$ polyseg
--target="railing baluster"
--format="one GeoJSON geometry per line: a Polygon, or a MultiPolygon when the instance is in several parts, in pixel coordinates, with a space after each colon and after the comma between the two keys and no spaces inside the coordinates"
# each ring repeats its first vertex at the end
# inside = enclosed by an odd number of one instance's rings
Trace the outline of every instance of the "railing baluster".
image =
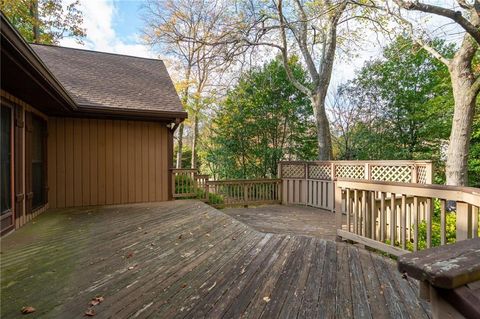
{"type": "Polygon", "coordinates": [[[354,207],[353,212],[354,216],[354,233],[357,234],[359,233],[358,219],[359,207],[359,200],[358,191],[356,188],[354,191],[354,207]]]}
{"type": "Polygon", "coordinates": [[[414,243],[413,247],[414,251],[417,251],[419,246],[418,239],[418,230],[419,216],[419,212],[418,197],[414,195],[413,210],[414,223],[413,234],[414,243]]]}
{"type": "Polygon", "coordinates": [[[362,236],[366,236],[367,227],[366,220],[367,201],[367,193],[366,191],[362,191],[362,215],[361,222],[362,228],[361,226],[362,232],[362,236]]]}
{"type": "Polygon", "coordinates": [[[479,207],[475,206],[472,206],[472,238],[476,238],[478,237],[479,219],[479,207]]]}
{"type": "Polygon", "coordinates": [[[445,245],[446,241],[446,200],[442,199],[441,198],[440,213],[441,220],[440,225],[440,237],[441,245],[445,245]]]}
{"type": "Polygon", "coordinates": [[[376,217],[377,213],[376,200],[376,192],[371,192],[371,203],[370,208],[371,212],[371,216],[370,220],[371,224],[371,238],[373,239],[377,238],[376,233],[377,228],[376,217]]]}
{"type": "Polygon", "coordinates": [[[426,203],[426,225],[427,231],[426,229],[427,243],[426,241],[427,248],[430,248],[431,247],[432,237],[432,220],[433,206],[433,202],[431,198],[427,198],[426,203]]]}
{"type": "Polygon", "coordinates": [[[350,195],[350,189],[347,188],[346,191],[346,207],[347,225],[347,231],[351,232],[351,227],[350,223],[351,223],[350,217],[351,211],[350,200],[351,202],[350,195]]]}
{"type": "Polygon", "coordinates": [[[400,229],[401,227],[401,243],[402,249],[406,249],[406,236],[407,222],[406,224],[407,218],[406,220],[407,215],[406,196],[405,194],[402,194],[400,214],[401,222],[400,229]]]}
{"type": "Polygon", "coordinates": [[[385,198],[386,194],[383,192],[381,192],[380,197],[380,240],[381,242],[385,242],[386,221],[385,210],[385,198]]]}
{"type": "Polygon", "coordinates": [[[395,246],[396,230],[396,211],[395,194],[393,193],[391,193],[390,217],[390,239],[391,243],[390,244],[391,246],[395,246]]]}

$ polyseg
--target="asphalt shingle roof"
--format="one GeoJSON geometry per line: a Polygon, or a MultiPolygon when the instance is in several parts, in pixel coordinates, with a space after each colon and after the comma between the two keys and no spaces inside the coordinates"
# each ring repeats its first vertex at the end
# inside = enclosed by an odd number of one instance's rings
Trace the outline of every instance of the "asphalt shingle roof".
{"type": "Polygon", "coordinates": [[[184,112],[183,108],[163,61],[159,60],[69,48],[53,46],[32,44],[31,46],[38,55],[73,98],[78,105],[128,109],[135,110],[141,110],[175,112],[184,112]]]}

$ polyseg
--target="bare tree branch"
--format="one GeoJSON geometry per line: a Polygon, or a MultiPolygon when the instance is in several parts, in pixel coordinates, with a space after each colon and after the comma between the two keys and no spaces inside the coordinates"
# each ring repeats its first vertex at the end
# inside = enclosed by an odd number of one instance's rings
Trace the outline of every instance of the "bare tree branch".
{"type": "MultiPolygon", "coordinates": [[[[420,11],[425,13],[429,13],[449,18],[457,23],[467,32],[474,38],[476,42],[480,44],[480,31],[478,23],[477,24],[473,24],[462,15],[462,12],[448,9],[438,6],[427,4],[422,3],[418,1],[414,1],[394,0],[397,5],[407,10],[411,10],[420,11]]],[[[458,1],[462,7],[469,7],[470,11],[473,7],[468,6],[464,1],[458,1]]]]}

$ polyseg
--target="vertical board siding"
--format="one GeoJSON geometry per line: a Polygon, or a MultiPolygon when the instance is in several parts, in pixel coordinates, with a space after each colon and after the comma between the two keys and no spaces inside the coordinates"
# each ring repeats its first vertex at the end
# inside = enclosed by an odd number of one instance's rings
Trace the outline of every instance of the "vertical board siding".
{"type": "MultiPolygon", "coordinates": [[[[65,132],[65,136],[64,145],[63,149],[60,149],[61,144],[57,145],[58,148],[57,153],[57,166],[62,162],[62,166],[64,170],[64,175],[62,180],[64,189],[63,191],[64,195],[62,199],[64,201],[57,203],[58,207],[67,207],[66,205],[72,206],[74,199],[74,156],[73,158],[74,150],[74,142],[73,135],[74,137],[73,123],[73,119],[66,119],[60,118],[55,121],[58,123],[62,123],[63,129],[65,132]]],[[[57,130],[57,139],[61,139],[60,124],[57,130]]],[[[59,182],[57,193],[59,198],[62,191],[60,188],[60,184],[59,182]]]]}
{"type": "MultiPolygon", "coordinates": [[[[57,156],[56,152],[57,150],[56,146],[57,142],[57,135],[56,131],[57,123],[52,123],[48,128],[48,135],[52,135],[52,138],[48,138],[47,143],[47,158],[50,159],[49,164],[52,169],[48,170],[48,186],[57,189],[56,185],[57,179],[54,172],[58,170],[57,165],[57,156]]],[[[57,200],[57,196],[56,192],[51,194],[49,201],[52,205],[56,206],[57,200]]]]}
{"type": "Polygon", "coordinates": [[[167,148],[168,130],[164,124],[151,122],[87,119],[59,118],[49,118],[48,153],[49,207],[54,208],[111,204],[118,204],[153,201],[163,201],[168,200],[168,153],[167,148]]]}
{"type": "Polygon", "coordinates": [[[97,170],[98,168],[98,205],[105,205],[106,203],[105,193],[106,181],[106,125],[105,120],[98,120],[98,128],[97,132],[98,136],[97,147],[98,156],[97,161],[98,165],[97,170]]]}
{"type": "Polygon", "coordinates": [[[66,203],[66,207],[70,206],[82,206],[82,196],[83,192],[82,185],[82,160],[83,160],[81,156],[82,152],[82,124],[81,120],[73,120],[73,144],[74,148],[73,153],[73,160],[74,164],[73,179],[74,183],[73,190],[74,200],[72,205],[70,203],[66,203]]]}
{"type": "Polygon", "coordinates": [[[106,173],[105,192],[105,196],[106,202],[104,203],[108,205],[113,204],[113,174],[114,170],[113,159],[113,124],[111,120],[106,120],[105,127],[105,161],[106,173]]]}
{"type": "Polygon", "coordinates": [[[129,152],[128,153],[128,166],[127,164],[128,172],[128,194],[130,202],[136,202],[135,185],[135,153],[131,150],[134,150],[135,142],[135,138],[134,133],[135,131],[134,122],[129,120],[128,125],[128,139],[127,143],[129,152]]]}
{"type": "Polygon", "coordinates": [[[98,129],[97,120],[94,119],[90,121],[90,205],[98,205],[98,195],[99,191],[98,190],[99,186],[98,177],[98,129]]]}

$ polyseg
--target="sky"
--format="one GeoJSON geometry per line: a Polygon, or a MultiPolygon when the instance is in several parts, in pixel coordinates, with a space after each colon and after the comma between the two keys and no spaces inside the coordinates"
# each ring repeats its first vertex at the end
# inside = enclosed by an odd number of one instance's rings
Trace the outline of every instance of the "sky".
{"type": "Polygon", "coordinates": [[[71,47],[89,49],[99,51],[123,54],[150,58],[158,56],[145,45],[141,43],[141,31],[142,27],[141,12],[143,1],[139,0],[80,0],[80,9],[83,13],[84,17],[84,26],[87,36],[83,45],[78,44],[72,39],[66,38],[60,41],[60,45],[71,47]]]}
{"type": "MultiPolygon", "coordinates": [[[[70,47],[81,48],[99,51],[123,54],[151,58],[158,58],[158,54],[154,53],[148,46],[142,43],[141,37],[143,22],[141,18],[142,12],[143,0],[80,0],[80,8],[84,15],[84,27],[87,35],[83,45],[78,44],[72,39],[66,38],[60,41],[60,45],[70,47]]],[[[343,82],[353,78],[356,71],[363,66],[365,61],[380,55],[381,50],[380,45],[365,45],[361,51],[355,52],[357,56],[354,58],[347,58],[341,55],[337,55],[331,82],[330,91],[343,82]]],[[[432,4],[443,5],[447,2],[453,3],[453,0],[430,0],[432,4]]],[[[434,19],[427,22],[434,26],[442,25],[446,22],[434,19]]],[[[370,36],[374,37],[373,32],[370,36]]]]}

